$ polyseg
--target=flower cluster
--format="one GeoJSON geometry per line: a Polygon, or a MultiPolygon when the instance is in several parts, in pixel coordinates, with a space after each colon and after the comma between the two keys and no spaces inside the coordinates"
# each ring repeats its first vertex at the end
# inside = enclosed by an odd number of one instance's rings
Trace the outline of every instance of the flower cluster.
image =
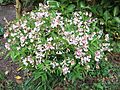
{"type": "Polygon", "coordinates": [[[87,66],[87,69],[90,68],[89,63],[92,62],[99,62],[103,59],[105,55],[104,51],[110,51],[109,35],[104,35],[102,31],[98,27],[99,22],[98,22],[97,18],[92,18],[92,13],[90,12],[84,12],[78,11],[80,12],[74,12],[68,17],[63,16],[62,13],[55,11],[56,10],[51,11],[48,6],[40,4],[40,8],[38,10],[28,13],[27,13],[18,21],[11,22],[6,33],[5,32],[4,38],[8,38],[8,42],[5,45],[6,49],[8,49],[10,53],[15,52],[14,55],[16,59],[22,59],[20,60],[27,69],[27,65],[35,66],[36,69],[38,65],[44,65],[43,70],[49,70],[53,73],[56,69],[60,70],[60,74],[67,75],[65,74],[71,73],[72,68],[77,64],[80,64],[80,66],[87,66]]]}

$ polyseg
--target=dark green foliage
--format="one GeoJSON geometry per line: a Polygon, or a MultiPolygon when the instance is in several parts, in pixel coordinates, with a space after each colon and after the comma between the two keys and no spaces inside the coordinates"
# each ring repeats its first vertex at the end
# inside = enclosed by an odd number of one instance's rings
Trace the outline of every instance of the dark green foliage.
{"type": "Polygon", "coordinates": [[[4,5],[8,4],[15,3],[15,0],[0,0],[0,5],[4,5]]]}
{"type": "Polygon", "coordinates": [[[4,32],[4,29],[2,25],[0,23],[0,37],[3,36],[4,32]]]}
{"type": "Polygon", "coordinates": [[[43,0],[22,0],[23,8],[31,7],[34,6],[38,6],[40,4],[38,3],[43,3],[45,1],[43,0]]]}

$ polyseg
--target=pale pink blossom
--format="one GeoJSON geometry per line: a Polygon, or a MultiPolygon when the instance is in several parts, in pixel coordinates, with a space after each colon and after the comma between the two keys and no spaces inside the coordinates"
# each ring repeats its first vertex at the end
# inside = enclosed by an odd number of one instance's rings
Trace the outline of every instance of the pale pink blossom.
{"type": "Polygon", "coordinates": [[[54,47],[49,43],[45,45],[45,49],[47,50],[54,49],[54,47]]]}
{"type": "Polygon", "coordinates": [[[75,63],[75,61],[73,59],[71,62],[71,65],[74,65],[75,63]]]}
{"type": "Polygon", "coordinates": [[[75,54],[76,58],[80,58],[83,54],[82,49],[77,49],[75,52],[75,54]]]}
{"type": "Polygon", "coordinates": [[[10,44],[6,43],[5,44],[5,48],[8,50],[10,50],[10,44]]]}
{"type": "Polygon", "coordinates": [[[20,38],[20,42],[23,43],[24,43],[26,39],[27,38],[23,36],[21,37],[20,38]]]}
{"type": "Polygon", "coordinates": [[[106,34],[105,36],[105,40],[108,41],[109,41],[109,34],[106,34]]]}
{"type": "Polygon", "coordinates": [[[100,60],[101,56],[101,55],[100,51],[96,51],[95,54],[95,61],[99,62],[98,61],[100,60]]]}
{"type": "Polygon", "coordinates": [[[63,70],[63,75],[68,74],[66,73],[70,73],[69,68],[65,66],[64,68],[63,66],[62,72],[63,70]]]}

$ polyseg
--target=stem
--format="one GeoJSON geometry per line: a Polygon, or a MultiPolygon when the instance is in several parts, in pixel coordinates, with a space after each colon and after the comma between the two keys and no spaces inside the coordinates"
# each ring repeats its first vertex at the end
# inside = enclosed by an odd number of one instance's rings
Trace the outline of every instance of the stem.
{"type": "Polygon", "coordinates": [[[19,19],[21,18],[22,13],[22,9],[21,0],[16,0],[16,18],[19,19]]]}

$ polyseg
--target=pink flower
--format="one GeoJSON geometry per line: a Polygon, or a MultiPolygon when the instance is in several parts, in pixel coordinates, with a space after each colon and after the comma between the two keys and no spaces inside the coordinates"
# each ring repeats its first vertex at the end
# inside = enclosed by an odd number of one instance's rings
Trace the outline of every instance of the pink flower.
{"type": "Polygon", "coordinates": [[[38,18],[42,18],[44,14],[45,13],[38,12],[37,14],[38,18]]]}
{"type": "Polygon", "coordinates": [[[10,50],[10,44],[6,43],[5,43],[5,48],[9,50],[10,50]]]}
{"type": "Polygon", "coordinates": [[[96,51],[95,53],[95,57],[100,58],[100,51],[96,51]]]}
{"type": "Polygon", "coordinates": [[[71,65],[74,65],[75,63],[75,61],[73,59],[71,62],[71,65]]]}
{"type": "Polygon", "coordinates": [[[65,66],[65,68],[64,66],[62,70],[64,75],[70,72],[68,67],[65,66]]]}
{"type": "Polygon", "coordinates": [[[88,36],[83,36],[82,41],[80,41],[84,44],[88,44],[87,37],[88,36]]]}
{"type": "Polygon", "coordinates": [[[69,45],[70,44],[77,45],[78,43],[78,41],[74,39],[70,39],[69,45]]]}
{"type": "Polygon", "coordinates": [[[75,52],[75,56],[76,58],[80,58],[83,54],[82,49],[77,49],[75,52]]]}
{"type": "Polygon", "coordinates": [[[59,19],[55,19],[51,24],[51,25],[53,28],[58,26],[60,22],[60,20],[59,19]]]}
{"type": "Polygon", "coordinates": [[[80,56],[82,52],[82,50],[77,50],[76,53],[77,56],[80,56]]]}
{"type": "Polygon", "coordinates": [[[101,55],[100,51],[96,51],[95,54],[95,61],[97,61],[98,62],[101,56],[101,55]]]}
{"type": "Polygon", "coordinates": [[[55,49],[54,48],[50,43],[46,45],[45,46],[46,51],[47,50],[51,49],[55,49]]]}
{"type": "Polygon", "coordinates": [[[21,37],[20,38],[21,43],[25,43],[23,42],[27,39],[23,36],[21,37]]]}

